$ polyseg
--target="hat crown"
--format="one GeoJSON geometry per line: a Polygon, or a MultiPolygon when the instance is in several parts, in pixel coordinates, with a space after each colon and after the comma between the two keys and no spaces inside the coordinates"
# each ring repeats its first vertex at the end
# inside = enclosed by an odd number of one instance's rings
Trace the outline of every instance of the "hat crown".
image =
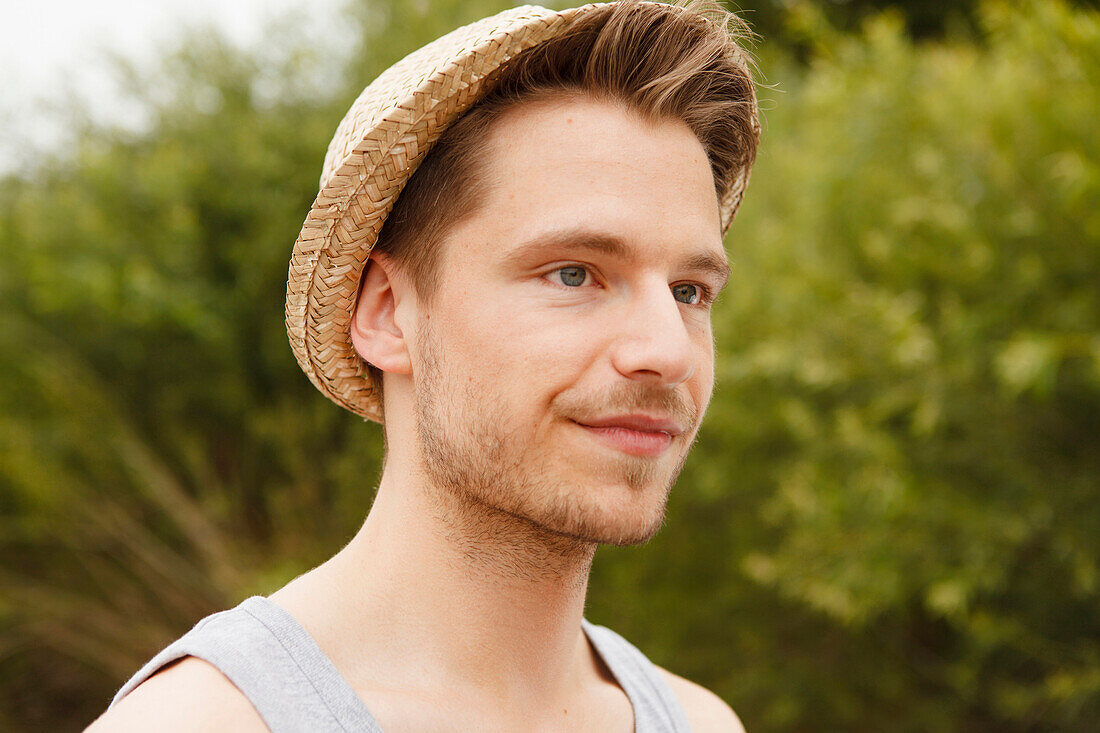
{"type": "Polygon", "coordinates": [[[502,37],[501,28],[515,26],[524,27],[532,20],[552,18],[560,14],[537,5],[525,5],[506,10],[498,14],[456,29],[413,51],[386,69],[361,92],[341,121],[327,150],[320,180],[322,190],[369,132],[384,121],[401,123],[408,121],[423,108],[424,103],[442,83],[432,80],[445,79],[446,84],[453,89],[478,81],[482,75],[478,68],[458,69],[470,54],[483,54],[489,46],[505,43],[520,45],[523,39],[508,35],[502,37]]]}

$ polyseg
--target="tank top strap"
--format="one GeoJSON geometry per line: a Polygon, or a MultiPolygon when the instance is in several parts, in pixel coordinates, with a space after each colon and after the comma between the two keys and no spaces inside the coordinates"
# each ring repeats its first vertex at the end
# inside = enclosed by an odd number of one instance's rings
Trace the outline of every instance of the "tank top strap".
{"type": "Polygon", "coordinates": [[[215,613],[201,620],[188,632],[156,655],[121,687],[111,702],[112,706],[165,665],[187,656],[195,656],[215,666],[248,698],[272,733],[337,731],[383,733],[375,719],[316,643],[289,613],[262,596],[252,596],[233,609],[215,613]]]}
{"type": "Polygon", "coordinates": [[[635,733],[691,733],[691,729],[681,704],[656,667],[639,649],[617,633],[607,627],[594,624],[582,618],[582,628],[632,703],[635,720],[635,733]]]}

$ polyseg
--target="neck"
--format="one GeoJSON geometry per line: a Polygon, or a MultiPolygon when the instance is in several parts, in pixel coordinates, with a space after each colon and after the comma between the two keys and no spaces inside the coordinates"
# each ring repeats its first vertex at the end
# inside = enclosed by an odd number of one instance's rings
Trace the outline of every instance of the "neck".
{"type": "Polygon", "coordinates": [[[505,705],[545,704],[551,698],[566,699],[591,661],[580,629],[588,578],[596,544],[558,534],[451,490],[436,487],[391,454],[368,518],[353,540],[332,559],[271,596],[298,618],[354,686],[383,682],[393,687],[455,690],[505,705]]]}

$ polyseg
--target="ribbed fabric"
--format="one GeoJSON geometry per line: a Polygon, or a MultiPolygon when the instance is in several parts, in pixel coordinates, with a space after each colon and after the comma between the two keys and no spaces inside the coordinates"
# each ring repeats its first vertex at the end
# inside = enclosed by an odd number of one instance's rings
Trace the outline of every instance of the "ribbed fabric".
{"type": "Polygon", "coordinates": [[[250,701],[273,733],[342,731],[372,733],[382,733],[381,728],[362,702],[302,626],[281,607],[261,596],[253,596],[232,609],[213,614],[201,620],[187,633],[155,656],[121,688],[112,700],[112,706],[139,684],[168,663],[189,655],[203,659],[214,666],[233,682],[250,701]]]}
{"type": "MultiPolygon", "coordinates": [[[[111,703],[111,707],[166,664],[186,656],[197,656],[219,669],[248,698],[272,733],[324,733],[342,731],[349,733],[383,733],[380,726],[357,695],[302,626],[284,609],[262,596],[252,596],[233,609],[213,614],[199,621],[191,630],[156,655],[120,688],[111,703]]],[[[653,664],[635,647],[612,630],[582,620],[582,628],[630,700],[634,711],[636,733],[691,733],[681,705],[653,664]]]]}
{"type": "Polygon", "coordinates": [[[678,700],[654,665],[640,650],[614,631],[604,626],[595,625],[582,618],[582,627],[593,645],[631,701],[634,712],[636,733],[690,733],[690,728],[684,711],[678,700]]]}

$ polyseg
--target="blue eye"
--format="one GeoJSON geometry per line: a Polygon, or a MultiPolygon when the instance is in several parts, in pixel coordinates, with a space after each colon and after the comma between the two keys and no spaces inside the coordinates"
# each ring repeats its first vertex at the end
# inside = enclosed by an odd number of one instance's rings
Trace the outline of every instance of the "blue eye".
{"type": "Polygon", "coordinates": [[[586,281],[587,271],[582,267],[570,266],[557,269],[562,284],[572,287],[576,287],[581,285],[586,281]]]}
{"type": "Polygon", "coordinates": [[[674,298],[680,302],[688,304],[695,304],[701,301],[702,295],[700,288],[692,284],[679,284],[672,287],[674,298]]]}

